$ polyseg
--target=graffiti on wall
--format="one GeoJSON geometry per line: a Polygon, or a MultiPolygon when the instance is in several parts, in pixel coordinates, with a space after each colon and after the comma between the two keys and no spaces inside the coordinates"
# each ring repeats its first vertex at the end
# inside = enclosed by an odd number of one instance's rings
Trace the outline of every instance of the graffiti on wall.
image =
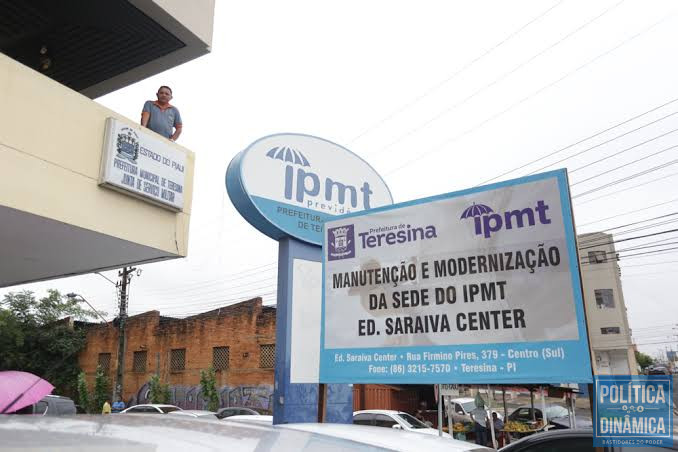
{"type": "MultiPolygon", "coordinates": [[[[267,411],[272,413],[273,407],[273,385],[256,385],[254,386],[223,386],[216,389],[219,395],[219,408],[228,407],[247,407],[267,411]]],[[[189,386],[179,385],[170,385],[170,403],[185,409],[207,409],[207,402],[203,399],[200,385],[189,386]]],[[[150,389],[148,381],[140,388],[132,398],[128,401],[127,406],[139,404],[150,403],[149,393],[150,389]]]]}

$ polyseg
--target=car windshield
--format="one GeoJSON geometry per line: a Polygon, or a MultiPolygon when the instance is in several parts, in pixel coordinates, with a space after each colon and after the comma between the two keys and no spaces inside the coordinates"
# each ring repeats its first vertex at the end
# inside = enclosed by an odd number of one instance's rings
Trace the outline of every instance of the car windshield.
{"type": "Polygon", "coordinates": [[[475,401],[470,401],[461,404],[465,412],[468,413],[472,411],[476,408],[475,401]]]}
{"type": "Polygon", "coordinates": [[[168,406],[164,407],[159,407],[160,410],[164,413],[169,413],[171,412],[180,410],[180,408],[168,406]]]}
{"type": "Polygon", "coordinates": [[[569,414],[567,409],[561,406],[552,406],[547,408],[546,412],[548,418],[552,418],[567,417],[569,414]]]}
{"type": "Polygon", "coordinates": [[[399,413],[395,416],[398,416],[408,427],[416,429],[425,428],[429,428],[428,426],[412,416],[406,413],[399,413]]]}

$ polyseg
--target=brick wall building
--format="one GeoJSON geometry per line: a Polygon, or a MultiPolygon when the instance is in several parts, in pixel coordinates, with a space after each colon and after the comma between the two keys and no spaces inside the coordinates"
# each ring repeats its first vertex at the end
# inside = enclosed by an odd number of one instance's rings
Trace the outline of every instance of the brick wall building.
{"type": "MultiPolygon", "coordinates": [[[[272,411],[273,372],[275,352],[275,308],[262,306],[261,297],[182,319],[164,317],[157,311],[151,311],[127,318],[123,400],[129,404],[148,402],[148,383],[152,375],[158,374],[162,382],[170,384],[173,403],[184,408],[204,408],[200,392],[200,371],[211,366],[215,368],[221,406],[249,406],[272,411]]],[[[111,323],[105,325],[88,325],[87,344],[79,356],[79,363],[92,386],[97,365],[101,364],[114,385],[117,368],[118,330],[116,326],[111,323]]]]}

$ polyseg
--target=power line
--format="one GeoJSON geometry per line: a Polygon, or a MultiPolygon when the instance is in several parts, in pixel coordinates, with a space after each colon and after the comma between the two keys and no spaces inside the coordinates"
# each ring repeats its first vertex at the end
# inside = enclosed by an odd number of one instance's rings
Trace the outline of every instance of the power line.
{"type": "MultiPolygon", "coordinates": [[[[274,267],[263,270],[265,267],[276,266],[277,262],[272,263],[252,268],[228,275],[226,278],[218,279],[211,279],[184,285],[183,288],[191,288],[206,287],[224,283],[227,282],[238,281],[247,278],[255,277],[262,273],[278,269],[274,267]],[[251,275],[244,275],[244,273],[248,273],[253,272],[251,275]]],[[[163,289],[157,289],[151,290],[140,288],[140,290],[144,290],[148,293],[154,293],[175,292],[178,290],[172,287],[168,287],[163,289]]]]}
{"type": "Polygon", "coordinates": [[[572,198],[574,199],[588,194],[593,193],[608,187],[613,186],[626,181],[657,171],[678,163],[678,159],[676,159],[662,164],[642,171],[631,175],[608,183],[580,193],[575,194],[572,198]]]}
{"type": "Polygon", "coordinates": [[[642,208],[630,211],[624,212],[624,213],[608,217],[590,222],[579,225],[576,226],[582,227],[601,222],[607,220],[611,219],[616,218],[634,213],[665,205],[674,202],[678,201],[678,198],[676,198],[671,200],[642,208]]]}
{"type": "Polygon", "coordinates": [[[663,18],[617,45],[600,54],[561,77],[535,91],[501,111],[486,119],[478,123],[461,133],[451,138],[444,141],[437,146],[417,157],[413,158],[385,173],[386,175],[390,175],[403,169],[420,160],[443,150],[445,146],[456,141],[473,132],[527,101],[571,76],[600,59],[606,56],[637,38],[643,34],[649,31],[673,15],[671,13],[663,18]]]}
{"type": "MultiPolygon", "coordinates": [[[[678,110],[670,114],[646,124],[637,128],[594,146],[588,148],[539,168],[526,174],[529,175],[534,174],[555,165],[563,162],[572,158],[577,157],[592,150],[635,132],[645,127],[647,127],[663,120],[671,116],[678,114],[678,110]]],[[[620,151],[614,155],[620,154],[638,147],[663,137],[678,130],[676,129],[652,138],[620,151]]],[[[579,170],[586,166],[578,168],[579,170]]]]}
{"type": "MultiPolygon", "coordinates": [[[[671,150],[678,148],[678,145],[674,145],[656,152],[632,161],[610,169],[571,184],[569,186],[574,186],[596,178],[634,164],[647,159],[671,150]]],[[[585,165],[579,168],[580,169],[590,166],[603,160],[603,159],[588,165],[585,165]]],[[[620,153],[616,153],[609,157],[618,155],[620,153]]],[[[673,132],[678,131],[676,128],[673,132]]]]}
{"type": "Polygon", "coordinates": [[[644,187],[652,183],[672,177],[678,176],[678,173],[671,173],[673,174],[666,175],[658,178],[652,179],[646,182],[629,187],[614,191],[598,197],[592,198],[585,200],[576,200],[578,206],[585,204],[616,194],[640,187],[644,187]]]}
{"type": "MultiPolygon", "coordinates": [[[[644,112],[627,119],[619,123],[613,125],[592,135],[586,137],[576,142],[556,150],[548,154],[526,163],[520,166],[486,180],[477,185],[482,185],[500,178],[518,170],[522,169],[533,164],[592,139],[631,122],[648,114],[652,113],[678,101],[678,97],[667,102],[644,112]]],[[[643,128],[654,123],[650,123],[640,127],[643,128]]],[[[639,130],[640,129],[635,129],[629,133],[639,130]]],[[[600,143],[605,144],[609,142],[600,143]]],[[[620,135],[618,138],[624,135],[620,135]]]]}
{"type": "Polygon", "coordinates": [[[557,41],[521,63],[491,82],[478,89],[468,96],[459,102],[441,111],[434,116],[418,126],[408,131],[371,155],[375,156],[383,152],[399,142],[428,126],[446,115],[453,110],[465,104],[482,92],[497,84],[524,67],[550,50],[554,48],[571,37],[615,8],[626,0],[622,0],[609,7],[597,16],[578,27],[557,41]]]}
{"type": "Polygon", "coordinates": [[[483,58],[487,56],[512,39],[531,25],[547,15],[547,14],[564,2],[561,0],[554,5],[550,7],[523,25],[496,44],[466,64],[461,68],[434,86],[430,88],[422,94],[394,111],[371,126],[366,129],[350,140],[349,144],[352,144],[370,132],[378,128],[383,124],[401,113],[407,109],[415,105],[461,74],[483,58]]]}
{"type": "MultiPolygon", "coordinates": [[[[636,240],[643,238],[655,236],[678,231],[678,229],[672,229],[670,230],[662,231],[655,233],[621,239],[608,242],[595,244],[579,248],[579,250],[584,250],[612,244],[619,243],[627,241],[636,240]]],[[[618,250],[617,253],[623,250],[618,250]]]]}

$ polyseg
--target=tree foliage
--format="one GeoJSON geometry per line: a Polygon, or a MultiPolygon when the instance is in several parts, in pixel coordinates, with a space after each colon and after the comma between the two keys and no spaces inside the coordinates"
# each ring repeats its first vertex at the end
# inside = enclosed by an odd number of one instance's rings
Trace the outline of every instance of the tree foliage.
{"type": "Polygon", "coordinates": [[[105,402],[110,399],[110,382],[108,378],[104,373],[103,369],[99,366],[97,366],[93,391],[91,411],[93,413],[100,413],[105,402]]]}
{"type": "Polygon", "coordinates": [[[85,374],[84,372],[80,372],[78,376],[77,386],[78,394],[78,403],[87,413],[91,413],[91,400],[86,381],[85,374]]]}
{"type": "Polygon", "coordinates": [[[642,369],[644,369],[648,367],[653,364],[654,364],[654,359],[650,356],[641,352],[636,351],[635,353],[635,357],[638,364],[639,365],[640,365],[642,369]]]}
{"type": "Polygon", "coordinates": [[[95,317],[94,312],[81,306],[79,300],[63,297],[57,290],[49,290],[47,296],[37,300],[32,291],[11,292],[5,295],[0,305],[0,370],[19,370],[33,373],[45,379],[55,386],[53,393],[73,397],[77,396],[77,378],[80,371],[77,358],[78,352],[85,346],[85,332],[73,327],[69,323],[59,320],[67,317],[82,320],[95,317]]]}
{"type": "Polygon", "coordinates": [[[219,407],[219,398],[216,386],[216,377],[214,369],[211,366],[207,371],[201,370],[200,375],[200,382],[202,395],[208,406],[207,410],[216,412],[219,407]]]}
{"type": "Polygon", "coordinates": [[[171,396],[169,386],[168,384],[163,384],[160,380],[159,375],[153,375],[149,383],[149,395],[150,403],[155,404],[165,404],[170,403],[171,396]]]}

